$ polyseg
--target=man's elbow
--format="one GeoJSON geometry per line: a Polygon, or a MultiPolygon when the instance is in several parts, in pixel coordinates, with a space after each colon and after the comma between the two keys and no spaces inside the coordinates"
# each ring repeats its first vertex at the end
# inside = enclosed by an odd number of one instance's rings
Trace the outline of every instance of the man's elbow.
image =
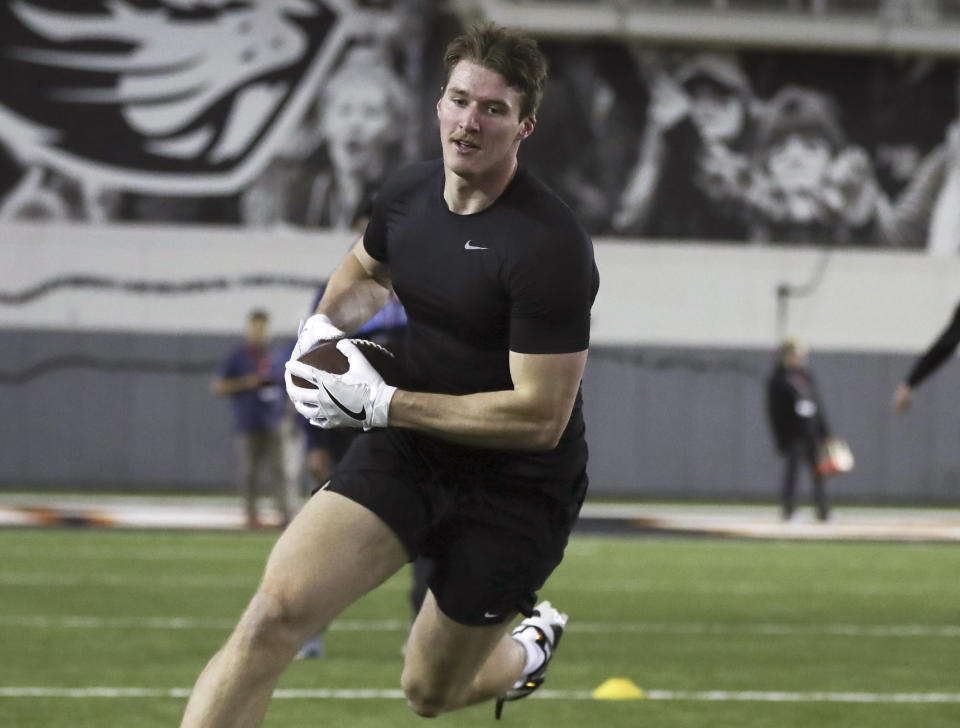
{"type": "Polygon", "coordinates": [[[566,426],[566,420],[562,421],[553,418],[537,422],[535,426],[530,429],[525,440],[526,449],[533,451],[550,451],[557,447],[566,426]]]}

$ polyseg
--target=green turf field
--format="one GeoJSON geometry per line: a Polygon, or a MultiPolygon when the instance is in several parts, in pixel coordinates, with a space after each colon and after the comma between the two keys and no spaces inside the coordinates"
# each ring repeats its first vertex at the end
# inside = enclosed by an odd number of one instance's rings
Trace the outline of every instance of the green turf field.
{"type": "MultiPolygon", "coordinates": [[[[647,726],[717,728],[844,726],[943,728],[960,726],[960,547],[944,545],[767,542],[576,537],[565,561],[542,594],[570,613],[569,629],[540,696],[507,705],[501,725],[531,728],[647,726]],[[646,692],[645,700],[593,700],[590,692],[609,678],[627,678],[646,692]]],[[[275,534],[13,529],[0,531],[0,726],[22,728],[65,726],[153,727],[177,725],[189,687],[250,596],[275,534]]],[[[424,725],[396,696],[407,613],[407,574],[402,574],[353,607],[329,632],[327,659],[294,663],[283,678],[264,725],[279,727],[424,725]]],[[[458,726],[495,726],[491,704],[439,718],[436,723],[458,726]]]]}

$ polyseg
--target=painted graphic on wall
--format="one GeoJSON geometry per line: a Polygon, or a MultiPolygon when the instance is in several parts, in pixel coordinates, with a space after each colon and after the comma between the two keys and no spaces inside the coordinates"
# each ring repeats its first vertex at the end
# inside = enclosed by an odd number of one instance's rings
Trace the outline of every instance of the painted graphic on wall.
{"type": "MultiPolygon", "coordinates": [[[[451,3],[408,0],[9,0],[0,7],[0,219],[243,225],[360,230],[378,186],[402,163],[438,154],[434,104],[443,82],[442,47],[463,26],[451,3]]],[[[957,63],[950,60],[777,51],[705,52],[700,48],[649,47],[627,41],[542,40],[552,71],[536,131],[521,147],[521,161],[558,191],[594,234],[642,239],[899,248],[954,256],[960,233],[960,135],[957,125],[957,63]]]]}
{"type": "Polygon", "coordinates": [[[282,0],[216,13],[179,16],[172,10],[144,9],[118,1],[105,6],[103,13],[49,10],[24,1],[9,5],[3,26],[18,25],[26,32],[19,42],[8,43],[2,75],[26,78],[6,91],[0,121],[4,135],[25,157],[75,176],[99,178],[103,185],[174,194],[214,190],[233,191],[251,176],[259,158],[269,156],[309,100],[317,78],[323,76],[344,35],[337,27],[340,16],[324,3],[282,0]]]}
{"type": "MultiPolygon", "coordinates": [[[[262,191],[287,181],[277,166],[317,166],[312,157],[321,151],[330,169],[352,166],[350,173],[369,163],[381,177],[387,164],[367,150],[378,145],[381,159],[406,128],[397,122],[416,89],[405,89],[398,65],[410,66],[410,48],[397,43],[402,28],[414,40],[421,38],[430,13],[411,16],[416,4],[355,3],[350,0],[159,0],[148,2],[110,0],[83,3],[15,0],[0,6],[0,73],[6,80],[0,92],[0,139],[8,160],[0,175],[3,218],[120,219],[214,223],[261,222],[275,213],[262,191]],[[365,129],[342,128],[361,116],[365,129]],[[326,122],[323,107],[335,107],[336,115],[326,122]],[[382,131],[390,108],[391,131],[382,131]],[[342,100],[352,82],[352,100],[342,100]]],[[[313,225],[331,224],[314,213],[313,225]]],[[[333,196],[329,183],[321,196],[333,196]]]]}
{"type": "Polygon", "coordinates": [[[520,154],[563,195],[595,234],[659,240],[924,249],[934,254],[956,255],[960,232],[960,131],[957,127],[957,63],[920,58],[771,51],[712,52],[685,48],[652,48],[614,43],[578,43],[546,42],[554,73],[538,128],[520,154]]]}

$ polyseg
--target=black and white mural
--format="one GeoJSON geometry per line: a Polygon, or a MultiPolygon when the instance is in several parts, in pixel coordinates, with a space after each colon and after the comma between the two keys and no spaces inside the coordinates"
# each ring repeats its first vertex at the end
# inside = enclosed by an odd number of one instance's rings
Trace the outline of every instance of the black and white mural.
{"type": "Polygon", "coordinates": [[[421,119],[413,117],[426,78],[422,53],[431,47],[427,36],[443,13],[437,4],[416,1],[392,3],[339,0],[182,0],[75,2],[13,0],[0,7],[0,138],[5,158],[0,178],[2,218],[241,224],[261,225],[287,223],[316,227],[348,225],[359,215],[379,181],[402,158],[419,156],[421,119]]]}
{"type": "MultiPolygon", "coordinates": [[[[441,48],[462,27],[459,17],[443,2],[400,0],[9,0],[0,9],[0,218],[160,222],[343,229],[359,226],[380,182],[400,163],[437,154],[434,102],[442,86],[441,48]]],[[[951,202],[960,192],[960,135],[956,130],[958,84],[956,61],[882,56],[649,47],[627,42],[542,40],[553,70],[537,130],[522,150],[522,160],[562,194],[594,234],[644,239],[907,248],[948,255],[956,252],[960,221],[951,202]]]]}
{"type": "MultiPolygon", "coordinates": [[[[0,0],[0,398],[0,485],[221,488],[231,479],[228,417],[211,402],[207,381],[252,307],[269,310],[277,337],[293,337],[319,286],[353,243],[382,180],[401,164],[439,154],[435,107],[443,82],[442,49],[462,28],[461,3],[425,0],[0,0]]],[[[857,453],[858,468],[845,487],[852,498],[943,500],[956,497],[955,410],[944,408],[930,430],[893,424],[888,400],[898,378],[955,307],[960,223],[960,143],[956,60],[885,55],[662,47],[627,42],[542,38],[552,71],[535,132],[521,147],[521,162],[557,190],[594,234],[603,284],[593,314],[591,358],[585,380],[596,493],[766,494],[775,463],[763,420],[762,382],[783,316],[779,291],[793,291],[787,332],[812,344],[834,419],[857,453]]],[[[931,386],[930,401],[951,402],[957,375],[946,373],[931,386]]]]}
{"type": "MultiPolygon", "coordinates": [[[[9,0],[0,9],[0,146],[0,215],[4,219],[49,219],[344,228],[359,225],[380,181],[398,164],[437,153],[432,103],[442,85],[441,49],[461,27],[459,19],[443,2],[356,0],[90,0],[9,0]]],[[[892,247],[954,253],[951,195],[958,194],[957,70],[955,61],[787,52],[707,52],[692,48],[652,48],[624,42],[545,41],[553,72],[537,132],[522,151],[523,161],[556,188],[596,234],[637,238],[892,247]]]]}

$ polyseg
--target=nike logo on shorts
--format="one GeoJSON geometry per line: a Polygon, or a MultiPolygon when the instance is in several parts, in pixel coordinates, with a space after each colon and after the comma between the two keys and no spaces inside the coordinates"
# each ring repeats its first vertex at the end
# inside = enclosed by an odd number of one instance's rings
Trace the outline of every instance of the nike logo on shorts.
{"type": "Polygon", "coordinates": [[[498,613],[493,613],[488,611],[483,614],[484,618],[489,619],[495,619],[499,617],[501,615],[498,613]]]}
{"type": "Polygon", "coordinates": [[[485,247],[471,245],[471,240],[469,240],[465,243],[464,248],[466,250],[486,250],[489,248],[485,247]]]}
{"type": "Polygon", "coordinates": [[[365,408],[362,408],[358,411],[352,411],[336,398],[325,385],[322,385],[324,390],[327,394],[332,402],[346,414],[353,419],[361,422],[365,420],[365,408]]]}

